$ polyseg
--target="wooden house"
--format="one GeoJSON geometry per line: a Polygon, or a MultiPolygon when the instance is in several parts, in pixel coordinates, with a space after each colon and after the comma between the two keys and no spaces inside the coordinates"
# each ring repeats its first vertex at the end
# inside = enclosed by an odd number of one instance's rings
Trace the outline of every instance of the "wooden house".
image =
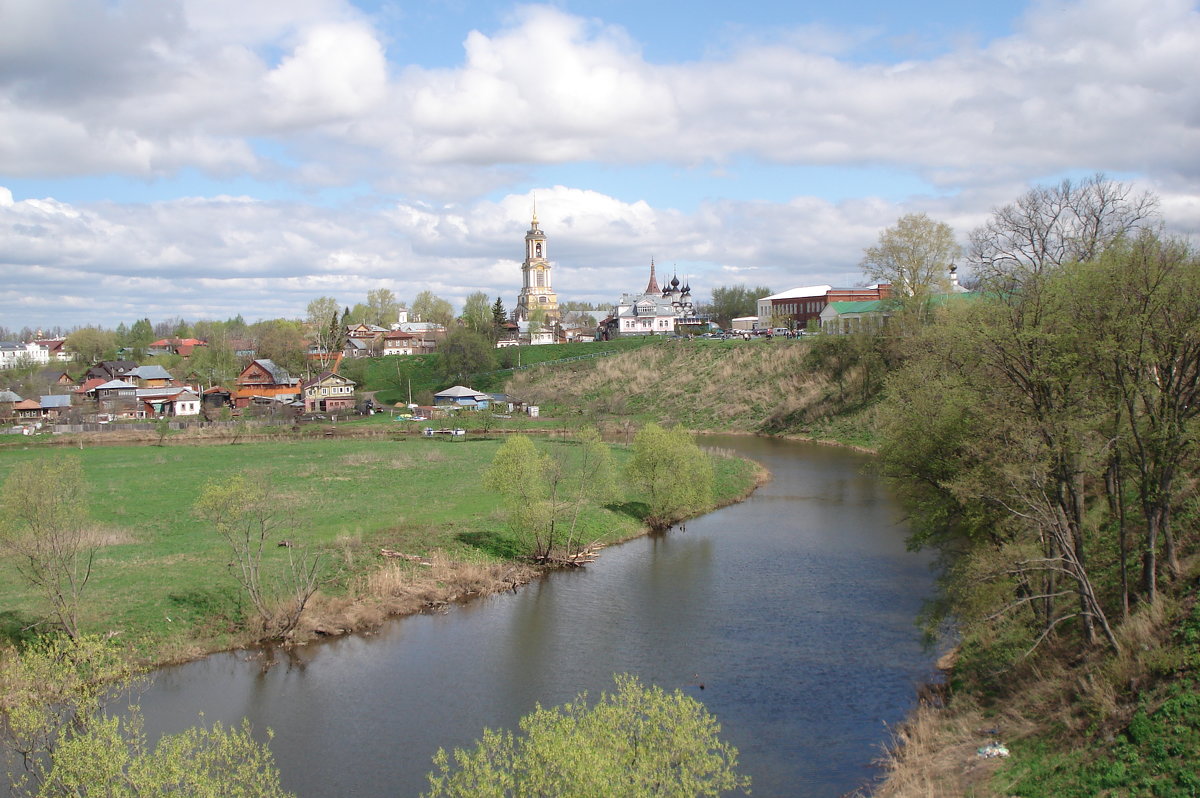
{"type": "Polygon", "coordinates": [[[305,413],[320,412],[332,412],[345,411],[353,408],[355,382],[332,371],[325,371],[310,381],[303,383],[303,393],[304,409],[305,413]]]}

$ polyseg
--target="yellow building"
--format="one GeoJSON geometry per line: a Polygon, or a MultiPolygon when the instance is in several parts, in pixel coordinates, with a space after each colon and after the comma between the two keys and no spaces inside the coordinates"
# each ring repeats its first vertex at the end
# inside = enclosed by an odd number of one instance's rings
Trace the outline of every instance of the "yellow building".
{"type": "Polygon", "coordinates": [[[518,321],[527,321],[535,309],[541,309],[544,313],[544,323],[548,325],[556,323],[561,319],[557,296],[552,286],[551,275],[551,264],[548,259],[545,233],[539,229],[539,225],[535,209],[532,217],[531,228],[525,236],[526,253],[522,268],[523,285],[517,300],[515,316],[518,321]]]}

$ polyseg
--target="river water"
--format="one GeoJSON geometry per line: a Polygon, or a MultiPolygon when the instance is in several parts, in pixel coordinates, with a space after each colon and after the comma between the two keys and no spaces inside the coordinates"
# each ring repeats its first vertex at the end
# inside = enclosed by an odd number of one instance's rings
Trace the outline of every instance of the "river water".
{"type": "Polygon", "coordinates": [[[352,636],[278,655],[274,667],[263,668],[263,654],[225,653],[160,671],[140,702],[150,731],[176,731],[199,722],[251,720],[256,730],[274,729],[273,750],[286,787],[301,796],[417,796],[427,785],[424,776],[438,747],[468,746],[486,727],[511,727],[538,702],[548,706],[612,687],[612,674],[626,671],[667,689],[680,688],[702,701],[723,725],[722,737],[740,748],[740,771],[752,776],[754,796],[841,796],[876,775],[870,763],[914,702],[914,687],[932,675],[932,654],[923,650],[913,621],[933,582],[927,557],[906,552],[897,510],[878,477],[864,472],[868,458],[846,450],[767,439],[713,436],[703,443],[733,450],[766,464],[775,477],[747,500],[660,535],[606,549],[597,564],[553,575],[521,589],[434,614],[398,619],[373,636],[352,636]]]}

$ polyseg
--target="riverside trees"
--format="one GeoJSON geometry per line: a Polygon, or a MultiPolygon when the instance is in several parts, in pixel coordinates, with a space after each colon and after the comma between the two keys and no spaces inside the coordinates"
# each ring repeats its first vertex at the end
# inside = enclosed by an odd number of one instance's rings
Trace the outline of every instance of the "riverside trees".
{"type": "Polygon", "coordinates": [[[231,557],[230,570],[257,613],[264,634],[270,638],[285,638],[293,632],[318,585],[319,556],[289,540],[279,541],[278,546],[286,550],[282,557],[267,557],[267,549],[272,539],[294,527],[296,520],[295,504],[277,493],[265,478],[239,473],[225,479],[211,482],[204,487],[194,506],[195,514],[209,523],[224,542],[231,557]]]}
{"type": "Polygon", "coordinates": [[[868,277],[891,285],[902,308],[922,320],[927,312],[929,299],[933,293],[948,293],[948,269],[961,252],[950,226],[942,222],[938,222],[922,213],[904,215],[891,227],[882,232],[876,245],[866,249],[860,266],[868,277]]]}
{"type": "Polygon", "coordinates": [[[1174,576],[1180,540],[1170,519],[1187,495],[1181,479],[1196,462],[1196,402],[1200,388],[1200,262],[1192,248],[1145,227],[1153,200],[1103,180],[1032,191],[972,235],[972,253],[982,278],[983,299],[947,308],[940,320],[904,342],[905,365],[890,377],[882,409],[884,469],[899,482],[915,523],[914,542],[935,542],[953,556],[947,592],[965,638],[1018,657],[1074,620],[1083,646],[1099,640],[1117,648],[1110,618],[1126,610],[1129,596],[1153,603],[1162,575],[1174,576]],[[1135,550],[1142,556],[1142,579],[1136,588],[1127,579],[1127,561],[1135,550]]]}
{"type": "Polygon", "coordinates": [[[646,523],[653,529],[662,530],[690,515],[709,508],[712,502],[714,474],[711,462],[696,444],[688,430],[676,427],[669,430],[651,422],[636,433],[633,443],[633,454],[626,471],[627,479],[645,492],[647,499],[646,523]]]}
{"type": "Polygon", "coordinates": [[[556,457],[538,451],[531,439],[525,436],[513,436],[499,449],[484,476],[484,485],[504,498],[506,521],[513,538],[526,554],[541,562],[569,558],[581,549],[581,519],[586,505],[609,501],[616,496],[615,467],[610,450],[594,429],[583,429],[576,436],[578,451],[570,458],[564,455],[556,457]]]}
{"type": "Polygon", "coordinates": [[[254,739],[247,723],[228,729],[219,724],[163,736],[154,746],[149,745],[135,706],[125,718],[109,714],[106,706],[130,691],[136,670],[111,641],[92,636],[43,638],[19,652],[8,651],[0,659],[0,742],[21,762],[22,771],[9,773],[11,795],[44,798],[91,795],[125,798],[176,795],[235,795],[250,798],[286,798],[269,750],[254,739]]]}

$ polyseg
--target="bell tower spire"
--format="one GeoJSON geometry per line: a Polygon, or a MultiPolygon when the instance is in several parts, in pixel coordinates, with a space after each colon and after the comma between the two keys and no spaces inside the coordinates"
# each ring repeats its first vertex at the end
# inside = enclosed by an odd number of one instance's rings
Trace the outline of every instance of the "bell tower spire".
{"type": "Polygon", "coordinates": [[[541,310],[548,325],[558,321],[560,315],[556,294],[553,289],[551,279],[551,264],[548,258],[546,235],[539,227],[535,194],[533,202],[531,225],[525,236],[525,258],[522,264],[522,285],[515,310],[515,315],[518,321],[528,320],[535,310],[541,310]]]}

